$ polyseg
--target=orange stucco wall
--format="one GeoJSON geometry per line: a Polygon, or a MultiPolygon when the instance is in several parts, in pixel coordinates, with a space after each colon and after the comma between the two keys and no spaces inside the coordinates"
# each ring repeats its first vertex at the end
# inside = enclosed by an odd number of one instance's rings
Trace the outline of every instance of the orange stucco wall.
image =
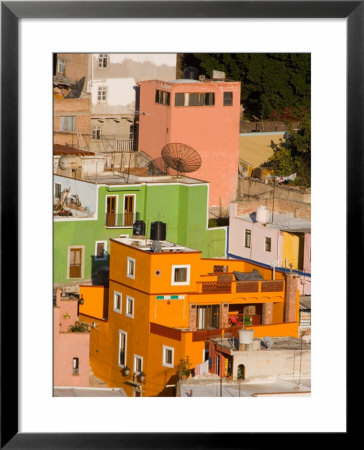
{"type": "MultiPolygon", "coordinates": [[[[204,341],[192,341],[193,333],[189,328],[190,305],[218,304],[227,303],[231,305],[273,303],[273,324],[254,327],[256,337],[273,336],[298,336],[298,322],[284,323],[285,293],[285,281],[280,292],[268,292],[236,293],[233,287],[231,293],[201,293],[201,280],[216,280],[216,275],[208,275],[216,264],[228,265],[230,273],[235,270],[249,272],[255,268],[253,264],[237,260],[201,259],[201,253],[150,253],[110,239],[110,273],[107,321],[96,320],[97,324],[91,331],[90,362],[95,375],[105,380],[110,387],[122,386],[129,395],[133,395],[133,387],[126,382],[131,380],[134,369],[134,356],[143,357],[143,367],[147,380],[143,388],[143,396],[167,395],[172,393],[164,385],[176,383],[176,371],[179,361],[188,355],[191,361],[191,368],[202,362],[205,345],[204,341]],[[171,284],[172,265],[186,265],[191,265],[191,285],[175,286],[171,284]],[[123,366],[119,365],[119,330],[127,334],[126,364],[132,373],[126,378],[122,372],[123,366]],[[164,366],[162,362],[163,352],[163,344],[174,349],[174,369],[164,366]],[[135,259],[135,279],[126,277],[127,265],[127,256],[135,259]],[[128,295],[135,302],[132,317],[127,316],[126,301],[128,295]],[[122,298],[120,311],[114,309],[114,295],[115,291],[121,294],[122,298]],[[156,324],[160,331],[151,330],[151,324],[156,324]],[[169,295],[175,295],[179,298],[169,299],[169,295]],[[173,335],[169,334],[170,329],[173,335]]],[[[99,314],[100,308],[97,304],[97,294],[102,304],[102,287],[81,287],[84,299],[84,309],[99,314]],[[93,292],[92,300],[87,307],[88,292],[93,292]]],[[[266,280],[271,280],[272,275],[271,270],[258,268],[266,280]]],[[[283,279],[283,275],[279,273],[276,278],[283,279]]],[[[84,316],[90,321],[90,316],[84,316]]]]}
{"type": "Polygon", "coordinates": [[[107,317],[107,311],[105,311],[103,298],[105,298],[105,295],[108,295],[108,290],[104,286],[100,286],[80,285],[80,291],[79,289],[80,298],[82,297],[84,303],[79,305],[79,313],[85,315],[99,319],[103,319],[107,317]]]}
{"type": "Polygon", "coordinates": [[[200,155],[202,159],[202,165],[192,176],[199,179],[210,182],[210,206],[228,206],[229,202],[235,199],[236,195],[239,153],[240,88],[240,82],[178,83],[169,83],[153,80],[140,82],[140,109],[144,114],[140,115],[139,128],[139,149],[145,152],[154,158],[160,157],[162,148],[169,143],[183,143],[195,149],[200,155]],[[175,93],[195,93],[197,92],[206,93],[212,91],[215,95],[215,106],[175,106],[175,93]],[[155,93],[156,89],[171,92],[170,105],[162,105],[155,102],[155,93]],[[233,106],[223,106],[223,92],[233,92],[233,106]]]}

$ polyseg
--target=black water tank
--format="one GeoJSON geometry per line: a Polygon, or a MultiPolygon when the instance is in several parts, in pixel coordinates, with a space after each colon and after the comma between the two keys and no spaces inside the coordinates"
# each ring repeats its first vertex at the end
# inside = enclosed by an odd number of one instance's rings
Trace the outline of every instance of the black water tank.
{"type": "Polygon", "coordinates": [[[145,222],[141,220],[138,220],[134,222],[133,227],[133,235],[140,236],[144,236],[145,234],[145,222]]]}
{"type": "Polygon", "coordinates": [[[150,239],[153,240],[166,240],[166,223],[160,221],[156,221],[151,223],[151,228],[150,239]]]}
{"type": "Polygon", "coordinates": [[[183,74],[184,79],[189,79],[198,80],[199,72],[197,68],[190,66],[189,66],[185,68],[183,74]]]}

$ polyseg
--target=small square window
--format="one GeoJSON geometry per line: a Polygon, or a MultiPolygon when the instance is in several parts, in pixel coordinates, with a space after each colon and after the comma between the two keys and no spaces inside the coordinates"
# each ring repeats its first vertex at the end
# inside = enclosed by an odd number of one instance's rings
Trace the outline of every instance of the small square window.
{"type": "Polygon", "coordinates": [[[107,255],[106,251],[107,247],[107,241],[96,241],[95,246],[95,260],[106,260],[107,255]]]}
{"type": "Polygon", "coordinates": [[[183,93],[176,93],[175,96],[175,106],[184,106],[185,104],[185,94],[183,93]]]}
{"type": "Polygon", "coordinates": [[[233,93],[231,92],[224,92],[223,105],[226,106],[232,106],[233,104],[233,93]]]}
{"type": "Polygon", "coordinates": [[[271,252],[271,239],[270,237],[266,237],[265,240],[265,251],[270,252],[271,252]]]}
{"type": "Polygon", "coordinates": [[[98,63],[98,67],[101,68],[107,68],[108,64],[108,55],[106,54],[99,54],[98,63]]]}
{"type": "Polygon", "coordinates": [[[168,368],[173,368],[174,366],[174,348],[163,345],[163,366],[170,367],[168,368]]]}
{"type": "Polygon", "coordinates": [[[134,316],[134,298],[127,296],[126,299],[126,316],[133,318],[134,316]]]}
{"type": "Polygon", "coordinates": [[[61,189],[61,184],[57,183],[55,183],[54,188],[55,186],[54,191],[54,197],[58,199],[60,199],[61,195],[62,187],[61,189]]]}
{"type": "Polygon", "coordinates": [[[93,128],[92,133],[92,139],[99,140],[101,139],[101,128],[97,126],[93,128]]]}
{"type": "Polygon", "coordinates": [[[172,277],[171,284],[174,285],[189,285],[190,283],[190,265],[173,265],[172,268],[172,277]]]}
{"type": "Polygon", "coordinates": [[[120,292],[114,291],[114,311],[120,313],[121,313],[122,305],[122,295],[120,292]]]}
{"type": "Polygon", "coordinates": [[[127,277],[133,279],[135,279],[135,259],[131,258],[132,257],[127,257],[127,277]]]}
{"type": "Polygon", "coordinates": [[[105,102],[107,97],[107,88],[105,87],[99,87],[98,90],[98,101],[101,102],[105,102]]]}
{"type": "Polygon", "coordinates": [[[75,132],[76,128],[76,116],[61,116],[60,119],[59,131],[64,132],[75,132]]]}

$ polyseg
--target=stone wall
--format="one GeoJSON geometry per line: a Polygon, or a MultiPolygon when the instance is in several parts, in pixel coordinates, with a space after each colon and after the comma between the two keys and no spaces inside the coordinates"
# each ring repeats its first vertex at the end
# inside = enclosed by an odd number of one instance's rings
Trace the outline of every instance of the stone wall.
{"type": "Polygon", "coordinates": [[[243,177],[239,177],[237,199],[237,215],[243,215],[256,211],[257,207],[265,205],[272,211],[273,205],[273,190],[274,192],[274,210],[284,213],[292,213],[295,217],[304,218],[310,221],[311,215],[311,193],[310,189],[301,189],[297,187],[275,185],[275,187],[270,183],[268,184],[263,181],[251,178],[243,177]]]}

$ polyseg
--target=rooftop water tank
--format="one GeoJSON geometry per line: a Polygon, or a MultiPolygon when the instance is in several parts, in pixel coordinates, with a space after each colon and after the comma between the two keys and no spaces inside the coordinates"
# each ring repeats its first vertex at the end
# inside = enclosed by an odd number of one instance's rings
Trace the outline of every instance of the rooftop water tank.
{"type": "Polygon", "coordinates": [[[269,210],[266,206],[262,205],[257,208],[256,215],[256,221],[262,224],[266,224],[268,223],[269,215],[269,210]]]}
{"type": "Polygon", "coordinates": [[[150,239],[154,241],[155,240],[162,240],[160,241],[166,240],[166,223],[160,221],[156,221],[151,223],[151,228],[150,239]]]}
{"type": "Polygon", "coordinates": [[[242,329],[238,331],[239,341],[239,350],[245,350],[247,345],[252,344],[254,339],[254,330],[248,330],[242,329]]]}
{"type": "Polygon", "coordinates": [[[197,68],[190,66],[189,66],[184,69],[183,76],[184,79],[189,79],[198,80],[199,72],[197,68]]]}
{"type": "Polygon", "coordinates": [[[138,220],[134,222],[133,227],[133,235],[138,236],[145,236],[145,222],[141,220],[138,220]]]}

